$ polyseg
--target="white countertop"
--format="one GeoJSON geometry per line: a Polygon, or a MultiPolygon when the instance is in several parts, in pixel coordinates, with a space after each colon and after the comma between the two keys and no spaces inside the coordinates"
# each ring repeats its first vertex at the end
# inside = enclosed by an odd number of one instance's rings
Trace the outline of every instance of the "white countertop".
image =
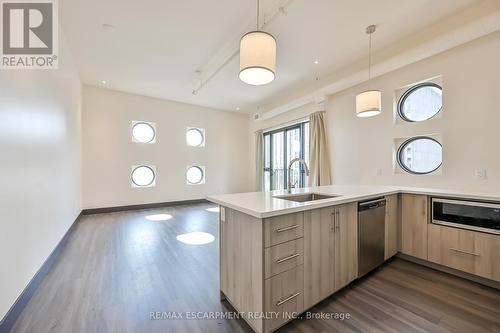
{"type": "Polygon", "coordinates": [[[289,194],[284,190],[268,192],[251,192],[208,196],[207,200],[226,207],[234,209],[258,218],[263,218],[291,213],[356,201],[360,201],[397,193],[425,194],[426,195],[456,198],[465,198],[475,200],[496,201],[500,201],[500,194],[482,193],[473,193],[465,191],[392,186],[345,185],[334,185],[330,186],[325,186],[304,188],[292,190],[292,194],[307,193],[316,193],[328,195],[337,195],[338,197],[306,202],[295,202],[274,197],[289,194]]]}

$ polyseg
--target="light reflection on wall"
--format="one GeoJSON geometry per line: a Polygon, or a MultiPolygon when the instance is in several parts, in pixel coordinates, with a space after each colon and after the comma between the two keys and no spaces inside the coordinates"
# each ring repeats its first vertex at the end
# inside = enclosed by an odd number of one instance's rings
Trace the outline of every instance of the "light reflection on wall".
{"type": "Polygon", "coordinates": [[[33,106],[33,108],[25,108],[21,109],[17,106],[3,106],[0,110],[0,138],[6,142],[26,143],[35,144],[55,143],[63,139],[66,134],[66,127],[64,115],[64,109],[59,112],[49,111],[33,106]]]}

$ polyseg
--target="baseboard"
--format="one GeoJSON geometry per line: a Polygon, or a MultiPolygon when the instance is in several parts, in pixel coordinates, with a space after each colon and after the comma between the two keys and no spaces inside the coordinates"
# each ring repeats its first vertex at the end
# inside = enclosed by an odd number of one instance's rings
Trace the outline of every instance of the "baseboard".
{"type": "Polygon", "coordinates": [[[84,209],[82,212],[83,215],[99,214],[108,213],[127,211],[132,210],[149,209],[165,207],[172,206],[184,205],[204,203],[208,203],[209,201],[205,199],[196,199],[192,200],[188,200],[165,202],[155,203],[141,204],[120,206],[97,208],[84,209]]]}
{"type": "Polygon", "coordinates": [[[499,282],[468,273],[451,268],[438,264],[431,262],[418,258],[401,253],[397,253],[396,257],[405,260],[428,267],[429,268],[437,270],[453,275],[487,286],[496,289],[500,289],[500,282],[499,282]]]}
{"type": "Polygon", "coordinates": [[[81,211],[70,227],[66,232],[47,259],[45,261],[35,275],[28,284],[4,317],[0,322],[0,333],[8,333],[12,328],[29,301],[48,273],[52,268],[54,264],[59,258],[64,249],[71,234],[74,230],[78,220],[79,220],[82,215],[81,211]]]}

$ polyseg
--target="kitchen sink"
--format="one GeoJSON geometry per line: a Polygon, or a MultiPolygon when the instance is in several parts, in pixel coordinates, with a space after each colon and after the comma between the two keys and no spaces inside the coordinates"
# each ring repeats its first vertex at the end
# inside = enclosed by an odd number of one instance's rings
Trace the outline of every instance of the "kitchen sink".
{"type": "Polygon", "coordinates": [[[292,201],[297,202],[306,202],[319,200],[328,199],[332,198],[339,197],[338,195],[328,195],[316,193],[307,193],[303,194],[292,194],[288,195],[274,196],[274,198],[275,198],[292,201]]]}

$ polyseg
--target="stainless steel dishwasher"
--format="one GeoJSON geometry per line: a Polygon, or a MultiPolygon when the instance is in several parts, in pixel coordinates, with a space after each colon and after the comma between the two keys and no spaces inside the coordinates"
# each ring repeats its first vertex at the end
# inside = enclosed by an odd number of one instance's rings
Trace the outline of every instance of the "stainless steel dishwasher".
{"type": "Polygon", "coordinates": [[[364,275],[380,265],[384,262],[385,240],[385,211],[386,201],[384,197],[372,200],[358,203],[358,278],[364,275]]]}

